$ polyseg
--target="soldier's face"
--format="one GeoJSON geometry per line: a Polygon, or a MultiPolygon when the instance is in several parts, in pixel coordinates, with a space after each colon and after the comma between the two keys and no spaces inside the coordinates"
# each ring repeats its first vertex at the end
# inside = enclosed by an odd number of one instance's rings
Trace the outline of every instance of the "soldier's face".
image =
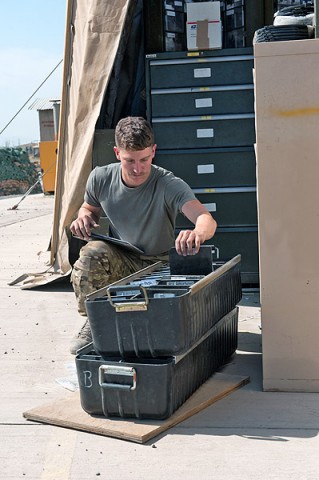
{"type": "Polygon", "coordinates": [[[151,146],[153,147],[148,147],[142,150],[125,150],[120,148],[114,147],[114,151],[118,160],[121,162],[121,169],[122,179],[125,184],[129,187],[136,187],[142,185],[149,177],[151,170],[152,161],[155,155],[156,145],[151,146]]]}

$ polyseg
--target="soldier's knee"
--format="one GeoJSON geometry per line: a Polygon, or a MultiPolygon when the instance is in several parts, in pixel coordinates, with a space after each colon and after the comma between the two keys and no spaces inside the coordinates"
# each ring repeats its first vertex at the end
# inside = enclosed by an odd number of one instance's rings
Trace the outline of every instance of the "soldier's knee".
{"type": "Polygon", "coordinates": [[[91,258],[103,257],[108,256],[109,252],[109,248],[107,244],[105,242],[99,241],[91,241],[86,244],[86,245],[82,247],[80,253],[80,257],[83,256],[91,258]]]}
{"type": "Polygon", "coordinates": [[[107,264],[109,257],[109,251],[107,247],[105,247],[105,242],[91,241],[81,248],[79,257],[74,264],[73,268],[77,270],[89,271],[93,268],[96,269],[98,264],[107,264]]]}
{"type": "Polygon", "coordinates": [[[93,241],[92,242],[88,242],[85,246],[81,248],[79,257],[74,264],[73,267],[72,278],[75,274],[78,276],[84,275],[87,276],[92,273],[97,274],[105,274],[109,269],[109,249],[105,246],[105,242],[93,241]]]}

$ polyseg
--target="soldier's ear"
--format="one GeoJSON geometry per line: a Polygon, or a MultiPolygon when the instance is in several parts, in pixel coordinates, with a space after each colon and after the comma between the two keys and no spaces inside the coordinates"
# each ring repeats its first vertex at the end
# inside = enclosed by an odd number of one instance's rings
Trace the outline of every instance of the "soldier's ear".
{"type": "Polygon", "coordinates": [[[152,148],[152,158],[154,158],[156,152],[157,144],[154,144],[152,148]]]}
{"type": "Polygon", "coordinates": [[[118,147],[114,146],[113,149],[117,159],[120,160],[120,149],[119,151],[118,147]]]}

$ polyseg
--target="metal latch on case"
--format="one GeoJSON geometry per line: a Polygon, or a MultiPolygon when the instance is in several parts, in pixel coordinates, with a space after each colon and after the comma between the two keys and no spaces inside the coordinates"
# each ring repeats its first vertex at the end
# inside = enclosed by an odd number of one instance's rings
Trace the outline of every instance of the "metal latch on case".
{"type": "MultiPolygon", "coordinates": [[[[107,294],[109,301],[113,308],[115,308],[116,312],[142,311],[146,311],[149,301],[145,287],[139,286],[140,291],[144,296],[144,301],[130,301],[124,302],[117,303],[119,302],[114,302],[111,296],[111,292],[114,291],[115,287],[111,287],[107,289],[107,294]]],[[[126,288],[127,289],[132,290],[132,286],[117,287],[117,289],[121,288],[124,292],[126,288]]]]}

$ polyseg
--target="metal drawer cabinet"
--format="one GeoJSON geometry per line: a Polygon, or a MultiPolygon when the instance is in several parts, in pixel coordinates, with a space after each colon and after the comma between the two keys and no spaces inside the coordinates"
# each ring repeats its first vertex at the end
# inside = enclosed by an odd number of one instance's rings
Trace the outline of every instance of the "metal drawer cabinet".
{"type": "Polygon", "coordinates": [[[199,187],[203,188],[208,187],[233,187],[256,186],[256,162],[254,149],[251,145],[250,147],[232,147],[204,149],[164,150],[157,150],[154,163],[172,172],[177,176],[181,178],[193,188],[199,187]]]}
{"type": "MultiPolygon", "coordinates": [[[[242,188],[198,189],[193,190],[199,200],[211,213],[219,226],[253,226],[257,225],[257,212],[256,191],[256,187],[244,187],[242,188]]],[[[180,214],[177,216],[176,228],[188,228],[193,225],[184,215],[180,214]]]]}
{"type": "Polygon", "coordinates": [[[153,118],[153,127],[157,144],[159,149],[197,148],[243,146],[250,146],[255,143],[255,125],[254,114],[231,114],[227,115],[223,115],[196,117],[187,117],[153,118]]]}
{"type": "Polygon", "coordinates": [[[151,60],[149,63],[151,89],[161,88],[186,87],[198,87],[236,84],[236,85],[252,83],[253,55],[225,55],[221,57],[192,57],[168,60],[151,60]]]}
{"type": "Polygon", "coordinates": [[[151,91],[151,108],[153,117],[210,115],[234,113],[252,113],[254,110],[254,92],[252,84],[246,85],[236,85],[216,87],[197,87],[162,89],[155,89],[151,91]]]}
{"type": "MultiPolygon", "coordinates": [[[[255,129],[253,82],[253,65],[254,57],[252,48],[234,48],[211,51],[158,53],[146,57],[147,115],[152,124],[158,146],[154,163],[171,171],[189,184],[200,201],[205,204],[218,223],[218,229],[213,239],[223,252],[223,259],[230,258],[238,253],[243,255],[242,283],[258,283],[258,228],[256,192],[255,129]]],[[[176,230],[193,227],[183,215],[178,215],[176,230]]]]}

